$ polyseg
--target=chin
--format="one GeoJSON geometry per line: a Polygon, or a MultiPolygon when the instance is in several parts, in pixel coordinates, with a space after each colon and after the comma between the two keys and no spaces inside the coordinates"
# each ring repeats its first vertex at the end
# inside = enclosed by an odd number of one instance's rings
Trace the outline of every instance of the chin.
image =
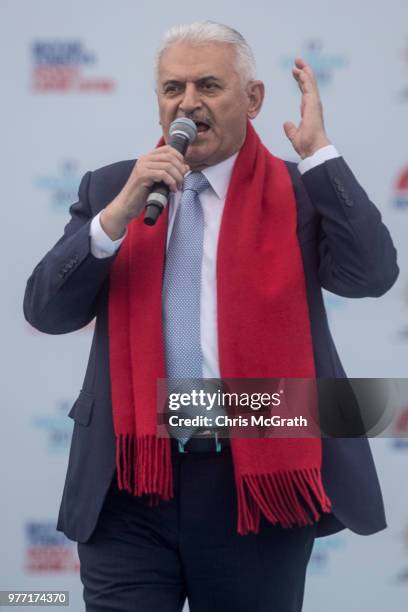
{"type": "Polygon", "coordinates": [[[185,156],[185,160],[186,162],[190,167],[191,168],[196,167],[200,165],[205,166],[211,165],[211,161],[209,159],[209,155],[204,152],[198,152],[191,154],[187,156],[185,156]]]}

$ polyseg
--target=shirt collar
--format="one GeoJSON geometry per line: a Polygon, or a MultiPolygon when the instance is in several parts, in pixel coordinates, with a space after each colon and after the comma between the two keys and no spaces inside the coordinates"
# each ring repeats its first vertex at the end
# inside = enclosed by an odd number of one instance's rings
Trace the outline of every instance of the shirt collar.
{"type": "Polygon", "coordinates": [[[202,172],[209,182],[213,190],[219,199],[225,199],[231,176],[234,164],[239,152],[236,152],[235,154],[217,164],[204,169],[202,172]]]}

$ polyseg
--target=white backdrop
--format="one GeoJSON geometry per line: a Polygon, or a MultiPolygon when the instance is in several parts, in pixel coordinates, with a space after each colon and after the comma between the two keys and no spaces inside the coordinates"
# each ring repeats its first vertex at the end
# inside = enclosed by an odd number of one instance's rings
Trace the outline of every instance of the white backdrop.
{"type": "MultiPolygon", "coordinates": [[[[297,159],[281,128],[284,121],[298,118],[299,95],[290,73],[294,56],[300,54],[311,63],[319,78],[328,134],[381,211],[399,251],[400,277],[393,289],[381,299],[348,300],[326,295],[331,326],[345,369],[351,377],[407,377],[408,354],[408,156],[407,152],[408,70],[408,4],[401,0],[329,3],[319,0],[280,3],[255,0],[240,8],[236,1],[208,0],[204,3],[111,1],[0,0],[0,33],[3,44],[0,67],[3,83],[1,99],[2,238],[1,299],[2,341],[2,405],[0,538],[0,589],[70,589],[72,610],[83,610],[75,545],[54,529],[65,474],[72,423],[66,415],[81,386],[91,338],[91,328],[61,337],[36,333],[22,318],[22,302],[25,283],[35,264],[60,236],[83,172],[120,159],[134,158],[152,148],[160,135],[153,87],[152,66],[155,47],[165,29],[178,22],[209,19],[227,23],[243,33],[257,56],[259,77],[265,81],[267,93],[264,109],[254,125],[267,145],[278,157],[297,159]]],[[[384,612],[401,612],[408,607],[408,540],[407,443],[384,439],[371,441],[384,493],[389,529],[366,539],[348,531],[316,541],[308,573],[304,612],[384,612]]]]}

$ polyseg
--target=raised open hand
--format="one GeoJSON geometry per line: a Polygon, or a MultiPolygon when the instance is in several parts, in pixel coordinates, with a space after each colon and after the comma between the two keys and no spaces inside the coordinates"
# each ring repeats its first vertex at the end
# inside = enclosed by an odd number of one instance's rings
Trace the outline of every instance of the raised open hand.
{"type": "Polygon", "coordinates": [[[297,127],[293,122],[286,121],[283,126],[286,135],[291,142],[295,150],[302,159],[311,155],[324,146],[331,144],[325,132],[323,116],[323,111],[316,79],[311,67],[301,58],[299,57],[295,59],[295,65],[292,70],[292,73],[299,86],[301,93],[301,121],[297,127]]]}

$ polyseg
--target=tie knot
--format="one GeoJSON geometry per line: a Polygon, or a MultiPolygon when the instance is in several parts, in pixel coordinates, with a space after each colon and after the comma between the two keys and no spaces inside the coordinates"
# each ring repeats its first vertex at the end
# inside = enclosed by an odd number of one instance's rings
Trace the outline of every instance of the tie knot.
{"type": "Polygon", "coordinates": [[[183,186],[183,191],[190,190],[194,191],[199,194],[211,185],[209,183],[205,175],[201,172],[192,172],[184,177],[183,186]]]}

